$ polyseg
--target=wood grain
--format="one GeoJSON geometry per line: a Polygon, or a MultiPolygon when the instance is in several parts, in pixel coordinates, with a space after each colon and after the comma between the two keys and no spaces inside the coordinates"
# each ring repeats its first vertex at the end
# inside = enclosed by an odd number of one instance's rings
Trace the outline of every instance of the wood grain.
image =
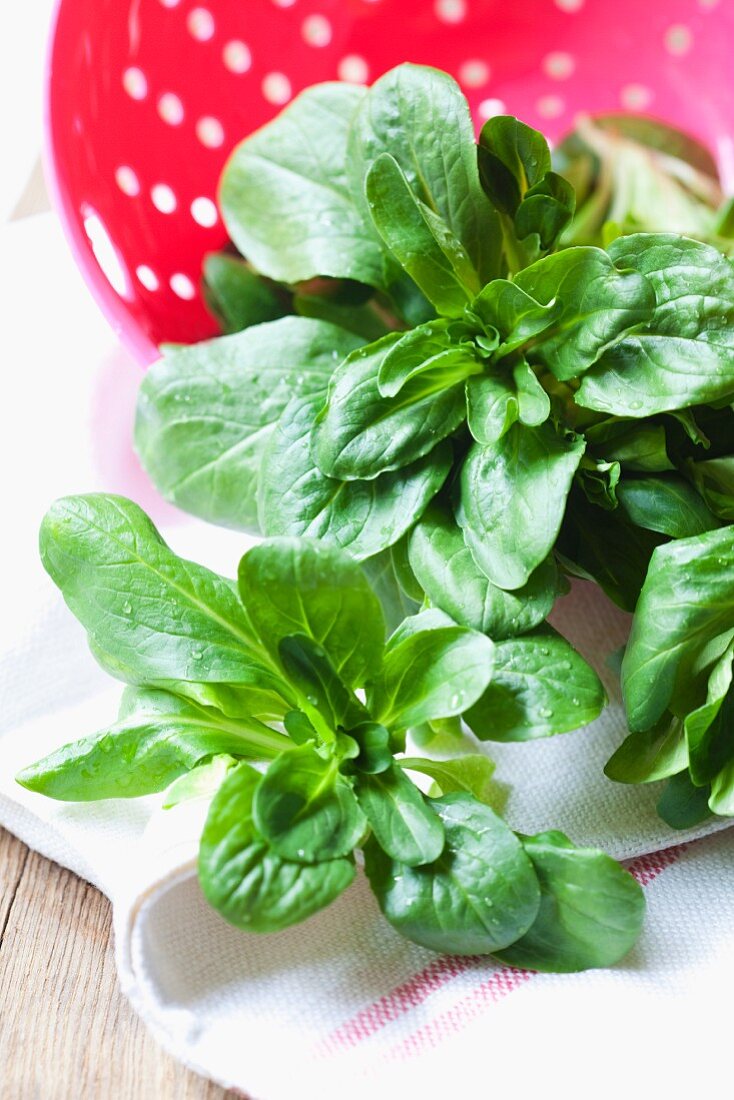
{"type": "Polygon", "coordinates": [[[224,1090],[186,1070],[158,1047],[123,997],[117,984],[111,941],[111,911],[109,901],[92,886],[29,849],[5,830],[0,829],[0,1096],[5,1100],[229,1100],[241,1094],[224,1090]]]}

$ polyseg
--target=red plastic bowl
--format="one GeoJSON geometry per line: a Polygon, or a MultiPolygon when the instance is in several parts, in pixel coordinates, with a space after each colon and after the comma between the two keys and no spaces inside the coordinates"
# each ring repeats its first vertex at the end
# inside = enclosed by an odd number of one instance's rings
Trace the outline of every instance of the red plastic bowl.
{"type": "Polygon", "coordinates": [[[197,291],[202,255],[226,240],[213,200],[220,171],[234,144],[275,115],[293,95],[314,82],[339,78],[366,83],[404,60],[431,64],[453,72],[465,88],[477,121],[506,109],[554,137],[569,129],[577,112],[627,110],[653,114],[700,136],[718,156],[726,186],[734,180],[734,101],[731,72],[734,49],[734,2],[727,0],[491,0],[59,0],[49,55],[47,98],[47,168],[55,202],[76,257],[93,294],[127,346],[144,365],[153,359],[160,341],[195,341],[216,331],[197,291]]]}

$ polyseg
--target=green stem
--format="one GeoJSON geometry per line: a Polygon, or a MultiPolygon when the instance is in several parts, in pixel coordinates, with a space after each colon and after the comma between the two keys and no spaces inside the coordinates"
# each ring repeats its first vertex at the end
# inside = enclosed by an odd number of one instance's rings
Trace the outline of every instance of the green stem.
{"type": "Polygon", "coordinates": [[[508,265],[508,273],[510,278],[528,265],[522,247],[515,234],[514,224],[509,215],[500,212],[499,216],[504,240],[504,250],[508,265]]]}
{"type": "Polygon", "coordinates": [[[223,729],[242,738],[244,744],[253,749],[257,757],[264,759],[273,759],[287,749],[292,748],[293,744],[289,737],[274,730],[265,724],[251,718],[246,723],[228,722],[218,722],[212,728],[223,729]]]}

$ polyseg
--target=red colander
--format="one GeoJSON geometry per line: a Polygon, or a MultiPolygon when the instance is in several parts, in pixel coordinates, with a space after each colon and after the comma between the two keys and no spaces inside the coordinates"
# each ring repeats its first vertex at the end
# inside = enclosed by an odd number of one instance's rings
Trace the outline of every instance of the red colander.
{"type": "Polygon", "coordinates": [[[47,98],[47,168],[54,199],[78,263],[96,299],[126,345],[144,365],[152,360],[161,341],[192,342],[216,332],[198,291],[202,256],[227,239],[214,202],[219,173],[233,145],[274,116],[298,92],[315,82],[338,79],[367,83],[402,61],[432,64],[454,74],[465,90],[478,124],[494,113],[511,112],[555,138],[570,129],[578,112],[629,111],[654,115],[702,138],[718,158],[726,191],[734,191],[734,0],[444,0],[59,0],[49,55],[47,98]]]}

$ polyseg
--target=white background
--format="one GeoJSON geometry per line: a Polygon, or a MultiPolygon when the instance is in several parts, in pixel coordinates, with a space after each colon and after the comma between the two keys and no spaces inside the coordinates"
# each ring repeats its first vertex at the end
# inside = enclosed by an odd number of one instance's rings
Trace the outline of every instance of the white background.
{"type": "Polygon", "coordinates": [[[45,63],[46,41],[54,0],[26,0],[20,4],[7,1],[3,6],[3,27],[0,36],[0,142],[2,166],[0,173],[0,222],[8,219],[21,195],[40,153],[42,142],[42,128],[43,72],[45,63]]]}

